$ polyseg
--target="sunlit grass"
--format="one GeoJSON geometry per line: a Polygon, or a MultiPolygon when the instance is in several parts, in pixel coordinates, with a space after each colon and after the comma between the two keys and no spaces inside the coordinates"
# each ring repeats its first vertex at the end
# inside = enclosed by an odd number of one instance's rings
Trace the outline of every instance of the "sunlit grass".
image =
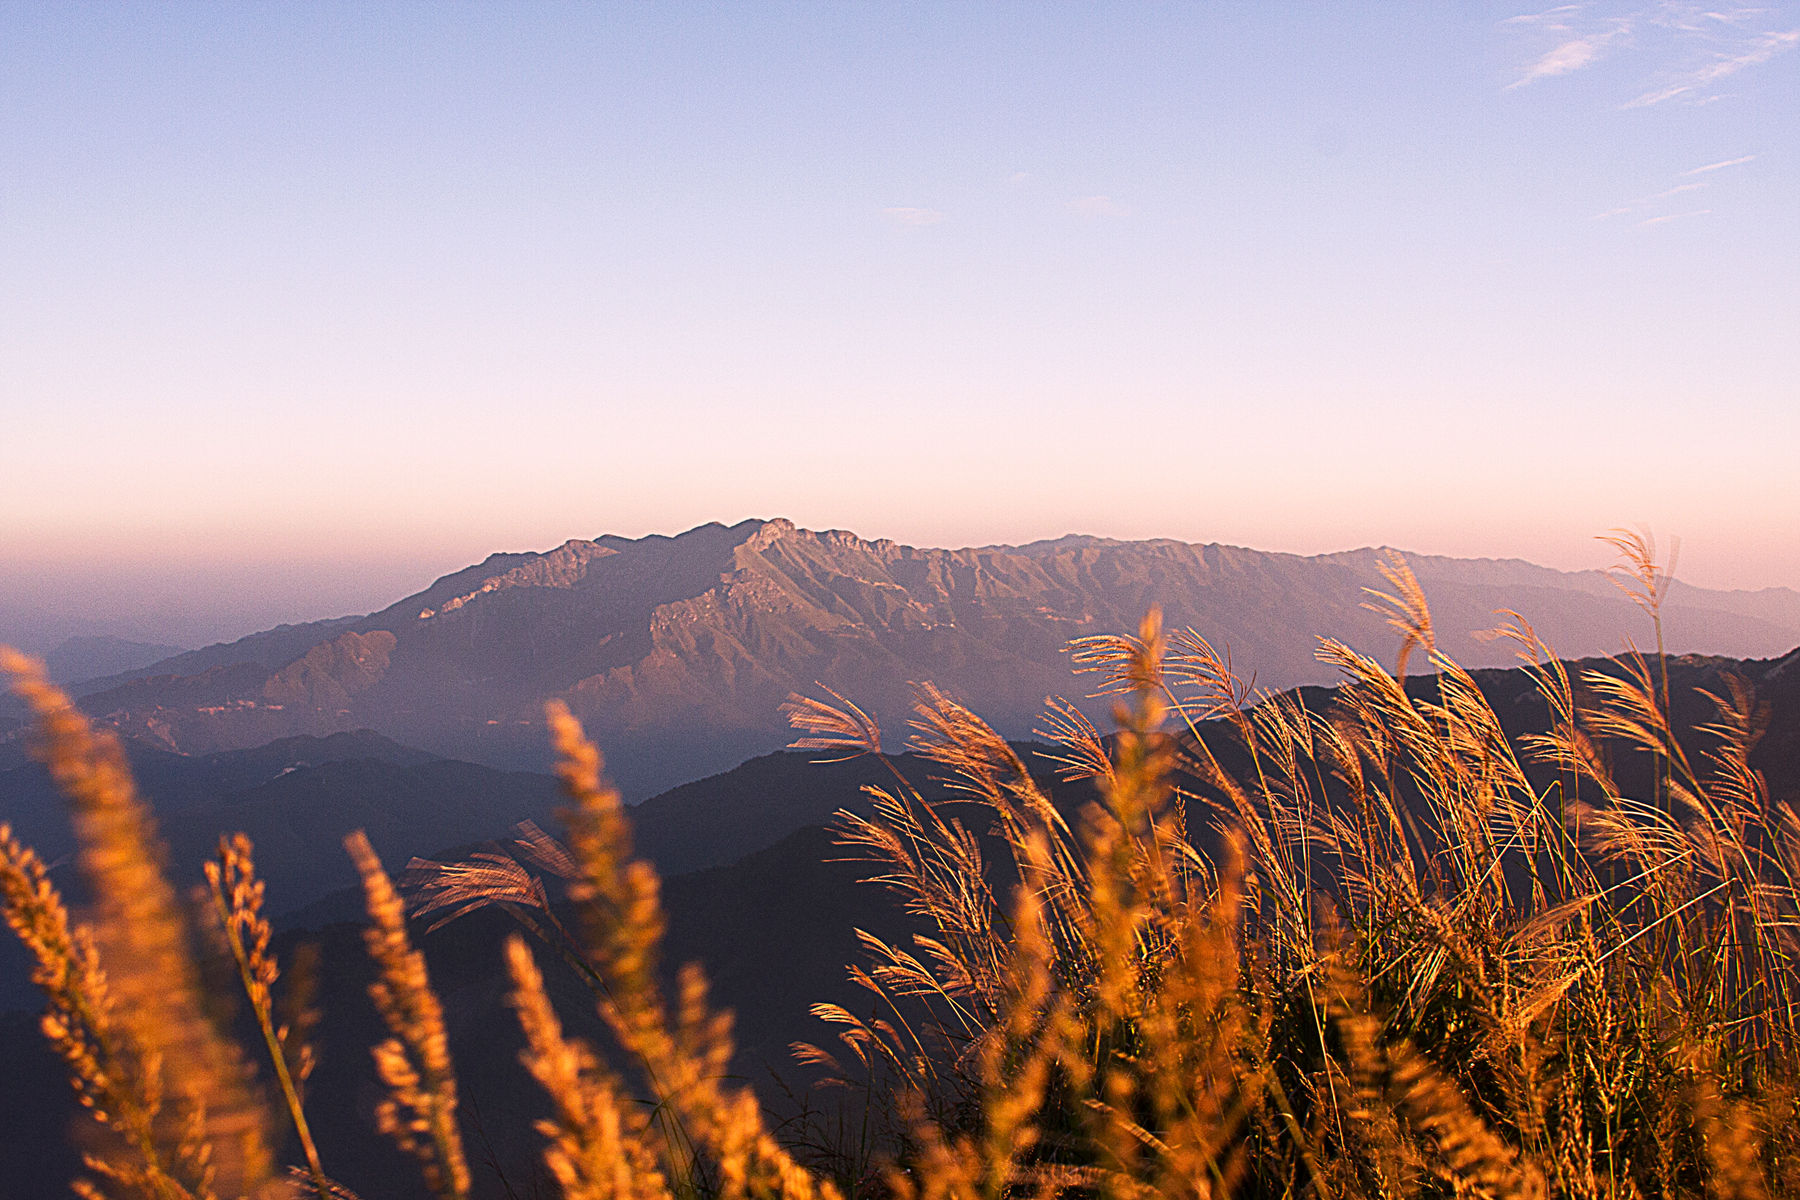
{"type": "MultiPolygon", "coordinates": [[[[484,903],[503,906],[589,988],[622,1061],[568,1036],[526,939],[509,940],[503,965],[525,1038],[524,1065],[551,1102],[541,1130],[546,1171],[568,1198],[920,1196],[1795,1196],[1800,818],[1771,799],[1749,760],[1759,721],[1742,680],[1709,695],[1716,717],[1696,732],[1676,728],[1660,656],[1625,655],[1606,670],[1573,675],[1517,616],[1506,626],[1545,706],[1537,731],[1511,738],[1475,680],[1437,648],[1423,592],[1397,557],[1376,603],[1403,639],[1396,670],[1335,641],[1319,649],[1344,679],[1327,708],[1253,692],[1204,638],[1148,619],[1136,634],[1082,639],[1072,658],[1117,705],[1109,737],[1065,703],[1051,706],[1044,730],[1061,748],[1037,768],[961,704],[923,688],[911,743],[952,785],[951,800],[928,801],[896,771],[861,814],[842,813],[837,836],[926,931],[900,945],[863,933],[864,961],[847,965],[866,1002],[818,1008],[820,1043],[795,1048],[867,1111],[853,1138],[784,1140],[750,1091],[728,1081],[733,1040],[697,966],[667,977],[657,963],[664,925],[656,873],[633,853],[625,810],[573,716],[554,704],[548,714],[568,803],[562,842],[530,830],[518,858],[429,865],[411,880],[415,911],[450,919],[484,903]],[[1628,795],[1612,768],[1626,754],[1650,759],[1650,790],[1628,795]],[[579,918],[567,927],[553,912],[540,873],[562,877],[579,918]],[[1093,789],[1073,810],[1042,780],[1052,772],[1093,789]]],[[[208,917],[225,936],[306,1163],[277,1177],[266,1147],[279,1141],[241,1052],[207,1015],[185,914],[163,880],[154,829],[111,735],[93,730],[27,659],[4,661],[38,716],[41,751],[72,801],[93,908],[74,921],[32,853],[0,830],[6,918],[32,952],[49,1005],[44,1027],[106,1139],[88,1161],[88,1194],[166,1199],[343,1192],[306,1133],[304,1036],[272,1017],[273,963],[248,844],[223,842],[208,917]]],[[[393,1036],[373,1049],[388,1096],[380,1121],[443,1197],[467,1195],[455,1079],[439,1006],[393,886],[364,841],[351,841],[368,898],[375,998],[393,1036]]],[[[885,754],[876,722],[843,696],[789,705],[802,744],[840,757],[885,754]]],[[[1624,541],[1634,594],[1656,620],[1667,580],[1646,543],[1624,541]]]]}

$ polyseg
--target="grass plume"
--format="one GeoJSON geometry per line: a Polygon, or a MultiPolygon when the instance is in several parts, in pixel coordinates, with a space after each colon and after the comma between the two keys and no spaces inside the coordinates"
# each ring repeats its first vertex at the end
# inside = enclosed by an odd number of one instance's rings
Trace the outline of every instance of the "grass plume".
{"type": "Polygon", "coordinates": [[[278,1082],[280,1094],[305,1159],[306,1175],[319,1200],[332,1200],[332,1187],[324,1172],[303,1105],[302,1093],[314,1062],[305,1030],[316,1018],[302,1006],[294,1021],[278,1021],[273,990],[281,971],[270,950],[271,928],[263,913],[264,884],[256,875],[251,841],[241,833],[220,838],[218,859],[203,864],[211,901],[278,1082]]]}
{"type": "Polygon", "coordinates": [[[123,1132],[133,1152],[122,1160],[90,1155],[87,1163],[106,1183],[86,1185],[98,1195],[111,1187],[123,1195],[208,1198],[257,1195],[276,1187],[264,1109],[248,1084],[248,1068],[238,1047],[215,1028],[207,1015],[186,913],[163,871],[163,853],[150,812],[140,798],[116,735],[93,728],[35,660],[0,646],[0,666],[36,718],[34,750],[68,801],[78,841],[77,864],[93,897],[91,912],[81,931],[67,930],[40,871],[9,855],[9,893],[21,895],[20,917],[35,930],[41,980],[51,985],[52,1012],[80,1094],[99,1120],[123,1132]]]}
{"type": "Polygon", "coordinates": [[[379,1076],[389,1092],[375,1110],[379,1128],[419,1162],[428,1185],[441,1200],[462,1200],[469,1192],[470,1178],[456,1115],[458,1095],[441,1004],[431,986],[424,956],[412,946],[407,930],[404,904],[365,835],[358,831],[345,839],[345,846],[360,875],[370,924],[364,931],[365,946],[378,971],[369,993],[391,1036],[371,1049],[379,1076]]]}

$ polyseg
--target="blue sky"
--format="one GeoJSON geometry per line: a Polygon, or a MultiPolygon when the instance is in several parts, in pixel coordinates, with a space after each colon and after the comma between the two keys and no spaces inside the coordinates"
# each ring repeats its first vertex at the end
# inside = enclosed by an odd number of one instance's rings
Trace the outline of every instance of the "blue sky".
{"type": "Polygon", "coordinates": [[[0,571],[48,598],[139,581],[177,599],[199,579],[240,596],[251,624],[374,606],[488,552],[770,514],[928,545],[1020,541],[1072,531],[1213,541],[1313,552],[1374,543],[1589,567],[1606,561],[1592,534],[1637,521],[1684,538],[1683,575],[1698,584],[1800,586],[1800,499],[1788,465],[1800,435],[1800,6],[1432,4],[1343,5],[9,5],[0,9],[0,509],[0,571]]]}

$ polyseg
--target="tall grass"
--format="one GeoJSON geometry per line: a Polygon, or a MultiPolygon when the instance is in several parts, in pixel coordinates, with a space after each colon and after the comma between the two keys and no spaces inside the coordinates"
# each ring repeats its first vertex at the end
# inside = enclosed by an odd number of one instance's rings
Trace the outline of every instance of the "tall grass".
{"type": "MultiPolygon", "coordinates": [[[[802,1050],[848,1079],[875,1075],[936,1099],[935,1121],[912,1128],[908,1153],[971,1178],[1001,1162],[1006,1189],[1082,1184],[1105,1193],[1388,1195],[1756,1195],[1793,1190],[1798,825],[1750,766],[1756,709],[1741,679],[1721,689],[1698,762],[1676,733],[1655,665],[1634,654],[1574,679],[1518,617],[1508,627],[1551,715],[1547,731],[1512,741],[1475,680],[1438,649],[1420,587],[1397,558],[1377,599],[1403,638],[1395,672],[1335,641],[1320,648],[1345,679],[1329,710],[1313,712],[1297,694],[1252,697],[1222,656],[1193,631],[1084,639],[1074,660],[1122,700],[1112,747],[1064,707],[1047,723],[1061,771],[1098,785],[1075,839],[1013,751],[961,707],[927,690],[918,709],[914,750],[940,763],[990,816],[987,838],[906,790],[871,789],[874,816],[843,815],[839,833],[932,929],[906,948],[869,939],[868,1016],[820,1008],[840,1029],[837,1047],[802,1050]],[[1622,793],[1607,762],[1632,753],[1652,760],[1650,795],[1622,793]],[[995,855],[1024,883],[1011,915],[972,880],[993,876],[995,855]],[[1408,689],[1403,670],[1419,652],[1436,678],[1408,689]],[[1189,837],[1189,815],[1205,814],[1216,835],[1189,837]],[[1022,962],[1048,978],[1013,982],[1022,962]]],[[[848,721],[817,702],[793,708],[806,745],[854,749],[848,721]]],[[[1656,616],[1662,589],[1640,546],[1645,606],[1656,616]]]]}
{"type": "MultiPolygon", "coordinates": [[[[1676,728],[1661,652],[1572,673],[1518,616],[1506,627],[1545,707],[1541,729],[1511,738],[1476,680],[1439,649],[1421,588],[1397,557],[1372,600],[1402,637],[1395,670],[1335,641],[1319,650],[1344,678],[1329,706],[1253,692],[1197,632],[1164,630],[1153,612],[1136,634],[1082,639],[1072,659],[1117,706],[1110,737],[1064,702],[1045,715],[1055,752],[1034,764],[953,698],[922,690],[911,742],[953,786],[953,800],[929,802],[897,772],[836,830],[923,929],[904,945],[861,934],[866,957],[849,968],[866,1001],[814,1009],[828,1036],[796,1050],[865,1100],[885,1167],[868,1174],[862,1152],[809,1160],[777,1137],[752,1093],[727,1081],[733,1041],[697,967],[663,973],[658,878],[633,852],[623,807],[572,715],[549,710],[567,804],[563,843],[528,829],[517,851],[409,871],[414,914],[447,919],[495,903],[590,989],[620,1060],[570,1037],[549,1001],[539,957],[516,935],[504,955],[528,1071],[545,1092],[544,1165],[566,1197],[925,1197],[1510,1196],[1631,1197],[1800,1195],[1796,1116],[1800,818],[1770,798],[1749,757],[1760,723],[1748,685],[1728,680],[1699,731],[1676,728]],[[580,919],[565,925],[543,875],[563,878],[580,919]]],[[[162,1198],[275,1194],[268,1112],[239,1052],[206,1020],[182,912],[161,881],[155,836],[112,739],[93,731],[27,660],[5,661],[39,715],[42,749],[73,801],[94,908],[75,922],[31,853],[0,829],[6,918],[36,956],[50,1035],[107,1139],[90,1158],[89,1194],[162,1198]],[[120,1004],[140,960],[126,937],[151,937],[157,969],[176,985],[150,1010],[120,1004]]],[[[390,1096],[383,1120],[441,1196],[469,1191],[443,1019],[392,885],[364,841],[351,842],[367,891],[378,1002],[393,1035],[374,1051],[390,1096]]],[[[274,967],[247,844],[227,842],[212,873],[212,920],[226,935],[306,1163],[293,1185],[340,1197],[305,1131],[303,1036],[269,1016],[274,967]]],[[[880,727],[847,699],[832,694],[789,704],[803,748],[883,756],[880,727]]],[[[1625,541],[1637,596],[1657,620],[1666,583],[1647,543],[1625,541]]]]}

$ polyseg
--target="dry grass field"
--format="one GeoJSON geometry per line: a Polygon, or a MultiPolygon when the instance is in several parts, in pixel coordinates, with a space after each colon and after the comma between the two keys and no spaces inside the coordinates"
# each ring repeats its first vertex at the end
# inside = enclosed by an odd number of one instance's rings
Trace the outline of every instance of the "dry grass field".
{"type": "MultiPolygon", "coordinates": [[[[663,972],[657,874],[633,855],[626,813],[595,748],[565,709],[549,710],[567,804],[563,837],[534,843],[531,865],[469,860],[399,892],[364,840],[348,845],[365,885],[376,1004],[391,1034],[372,1050],[388,1094],[378,1118],[441,1198],[467,1196],[471,1182],[443,1016],[408,922],[498,903],[521,919],[504,961],[532,1075],[553,1103],[541,1129],[545,1167],[568,1198],[888,1197],[1634,1197],[1799,1195],[1800,818],[1772,800],[1749,759],[1760,721],[1747,687],[1709,697],[1716,716],[1692,737],[1676,730],[1658,652],[1624,656],[1608,672],[1572,673],[1519,617],[1507,626],[1549,712],[1542,732],[1511,738],[1473,679],[1437,648],[1422,590],[1397,558],[1380,604],[1403,641],[1394,670],[1335,641],[1319,649],[1344,679],[1327,709],[1253,692],[1203,638],[1147,618],[1137,634],[1082,639],[1073,660],[1116,704],[1116,729],[1106,738],[1070,707],[1046,714],[1065,776],[1093,782],[1093,801],[1071,818],[1053,805],[1015,749],[950,697],[923,689],[911,743],[958,785],[958,804],[928,804],[903,781],[872,791],[873,815],[841,818],[839,839],[931,932],[904,946],[866,937],[864,962],[848,965],[869,1005],[816,1010],[835,1037],[795,1049],[846,1089],[837,1124],[801,1139],[771,1124],[752,1093],[726,1078],[732,1035],[697,966],[663,972]],[[551,969],[586,980],[614,1043],[602,1050],[567,1037],[544,984],[551,969]],[[1436,677],[1427,694],[1405,685],[1408,669],[1436,677]]],[[[225,837],[204,904],[190,906],[166,880],[154,825],[112,736],[93,730],[31,660],[9,653],[2,664],[36,715],[39,750],[69,800],[89,904],[72,913],[33,852],[0,827],[5,917],[35,957],[49,1037],[92,1118],[83,1195],[184,1200],[285,1195],[345,1198],[307,1129],[309,1065],[307,1007],[271,955],[251,845],[225,837]],[[206,957],[229,963],[262,1037],[253,1048],[229,1038],[203,980],[206,957]]],[[[838,696],[789,704],[802,747],[843,755],[882,755],[882,731],[858,707],[838,696]]],[[[1668,582],[1641,541],[1625,538],[1626,585],[1654,622],[1668,582]]]]}

